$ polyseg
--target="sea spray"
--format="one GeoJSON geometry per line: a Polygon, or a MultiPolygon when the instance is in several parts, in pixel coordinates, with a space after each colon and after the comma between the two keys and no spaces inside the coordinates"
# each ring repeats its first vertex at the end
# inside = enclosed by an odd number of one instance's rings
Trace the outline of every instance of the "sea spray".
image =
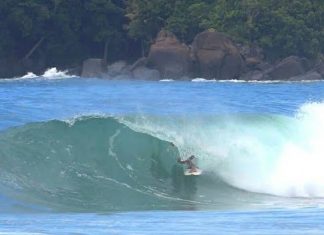
{"type": "Polygon", "coordinates": [[[74,77],[70,75],[69,76],[67,71],[61,71],[59,70],[55,67],[51,68],[50,68],[46,70],[42,76],[43,77],[49,79],[67,78],[69,78],[74,77]]]}
{"type": "Polygon", "coordinates": [[[324,197],[324,144],[324,103],[309,103],[302,106],[298,111],[295,118],[295,129],[292,138],[288,138],[280,153],[273,176],[269,179],[275,194],[291,196],[314,197],[324,197]]]}

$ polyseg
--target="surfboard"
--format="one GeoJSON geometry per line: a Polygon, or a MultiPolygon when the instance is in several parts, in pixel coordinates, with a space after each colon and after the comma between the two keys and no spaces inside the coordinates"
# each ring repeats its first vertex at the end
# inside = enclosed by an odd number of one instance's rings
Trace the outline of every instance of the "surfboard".
{"type": "Polygon", "coordinates": [[[202,174],[202,170],[201,170],[197,168],[196,171],[190,172],[190,169],[186,169],[184,172],[184,175],[187,176],[197,176],[202,174]]]}

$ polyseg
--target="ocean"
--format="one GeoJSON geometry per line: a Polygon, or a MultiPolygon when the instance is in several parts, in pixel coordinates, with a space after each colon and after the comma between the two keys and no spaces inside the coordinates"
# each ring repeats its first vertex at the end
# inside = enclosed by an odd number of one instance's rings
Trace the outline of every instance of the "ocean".
{"type": "Polygon", "coordinates": [[[74,77],[53,69],[40,76],[29,74],[20,78],[0,80],[0,234],[263,234],[324,234],[324,82],[291,82],[269,81],[258,82],[226,81],[209,81],[202,79],[183,81],[163,80],[159,82],[126,80],[120,81],[74,77]],[[176,162],[178,158],[184,159],[195,154],[197,166],[204,171],[201,176],[183,176],[184,167],[176,162]]]}

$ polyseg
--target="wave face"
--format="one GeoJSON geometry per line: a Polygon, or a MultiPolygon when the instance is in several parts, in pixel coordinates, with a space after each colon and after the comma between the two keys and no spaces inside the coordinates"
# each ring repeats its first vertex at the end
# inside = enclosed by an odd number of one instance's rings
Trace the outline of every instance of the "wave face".
{"type": "Polygon", "coordinates": [[[249,200],[252,203],[268,196],[255,193],[294,197],[324,197],[324,172],[322,168],[324,164],[324,103],[313,103],[303,105],[294,117],[275,115],[248,115],[183,117],[152,116],[148,117],[82,117],[68,121],[55,120],[46,122],[30,123],[23,126],[8,129],[0,134],[0,166],[1,192],[24,202],[64,211],[89,211],[179,209],[189,208],[194,209],[226,206],[230,205],[237,208],[236,203],[246,204],[249,200]],[[204,170],[204,175],[197,177],[183,177],[183,167],[176,163],[176,158],[190,155],[197,154],[199,167],[204,170]]]}
{"type": "Polygon", "coordinates": [[[144,209],[150,204],[154,205],[167,198],[172,186],[169,182],[172,168],[178,155],[176,148],[169,143],[146,134],[133,131],[124,125],[111,118],[93,118],[80,118],[71,123],[60,121],[51,121],[44,123],[38,123],[28,124],[22,127],[9,129],[1,137],[1,175],[2,183],[10,188],[14,188],[19,193],[18,198],[44,204],[48,206],[58,208],[106,210],[129,208],[144,209]]]}

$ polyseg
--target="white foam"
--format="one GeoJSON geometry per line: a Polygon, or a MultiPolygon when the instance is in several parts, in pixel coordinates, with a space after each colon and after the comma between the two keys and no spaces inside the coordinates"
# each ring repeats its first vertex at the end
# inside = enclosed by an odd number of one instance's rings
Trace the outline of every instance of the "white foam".
{"type": "Polygon", "coordinates": [[[61,71],[56,69],[58,68],[54,67],[52,68],[50,68],[46,70],[42,76],[43,77],[49,79],[57,79],[70,78],[74,76],[72,76],[67,74],[67,71],[61,71]]]}
{"type": "Polygon", "coordinates": [[[67,118],[62,120],[63,121],[69,125],[69,126],[73,126],[77,121],[90,119],[93,118],[98,118],[113,117],[110,115],[106,115],[105,113],[99,112],[91,112],[89,113],[81,113],[77,114],[72,117],[67,118]]]}
{"type": "Polygon", "coordinates": [[[273,138],[258,139],[251,136],[243,136],[245,143],[243,145],[241,156],[234,152],[233,157],[229,154],[225,155],[227,159],[224,160],[226,167],[220,170],[221,175],[226,181],[235,186],[246,190],[283,196],[294,197],[324,197],[324,111],[324,103],[310,103],[302,106],[298,111],[295,118],[291,118],[290,122],[283,125],[279,130],[277,126],[269,128],[262,127],[266,135],[273,138]],[[248,156],[244,151],[251,153],[248,156]]]}
{"type": "Polygon", "coordinates": [[[173,82],[175,80],[171,79],[162,79],[158,81],[162,82],[173,82]]]}
{"type": "Polygon", "coordinates": [[[283,147],[278,159],[274,172],[270,179],[270,182],[274,191],[280,195],[310,197],[324,197],[324,103],[310,103],[302,106],[296,115],[296,129],[294,133],[296,138],[288,139],[286,143],[283,147]]]}
{"type": "Polygon", "coordinates": [[[195,78],[190,81],[195,82],[215,82],[216,80],[215,79],[211,79],[199,78],[195,78]]]}
{"type": "Polygon", "coordinates": [[[20,78],[25,79],[29,79],[38,77],[38,76],[31,72],[28,72],[28,73],[20,78]]]}
{"type": "Polygon", "coordinates": [[[54,67],[46,70],[43,75],[39,76],[31,72],[29,72],[23,76],[21,77],[12,78],[8,78],[0,79],[0,82],[7,81],[13,82],[14,81],[36,80],[40,80],[47,79],[51,80],[52,79],[63,79],[75,77],[75,76],[70,75],[66,74],[68,73],[67,71],[63,71],[57,70],[58,69],[54,67]]]}

